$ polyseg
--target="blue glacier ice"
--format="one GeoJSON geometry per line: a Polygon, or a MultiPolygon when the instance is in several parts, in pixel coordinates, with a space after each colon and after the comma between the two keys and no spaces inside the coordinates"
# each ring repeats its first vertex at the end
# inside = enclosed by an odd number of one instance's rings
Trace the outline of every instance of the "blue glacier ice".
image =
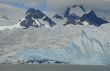
{"type": "Polygon", "coordinates": [[[109,44],[109,42],[107,46],[104,46],[101,42],[94,38],[88,36],[86,32],[83,29],[82,32],[80,42],[81,42],[80,45],[75,44],[74,41],[74,40],[67,46],[69,47],[60,48],[44,47],[32,49],[27,49],[25,48],[17,52],[15,56],[21,57],[31,60],[50,60],[64,62],[66,64],[84,64],[97,65],[110,64],[110,59],[109,61],[110,55],[107,50],[107,48],[109,48],[110,47],[109,44]]]}

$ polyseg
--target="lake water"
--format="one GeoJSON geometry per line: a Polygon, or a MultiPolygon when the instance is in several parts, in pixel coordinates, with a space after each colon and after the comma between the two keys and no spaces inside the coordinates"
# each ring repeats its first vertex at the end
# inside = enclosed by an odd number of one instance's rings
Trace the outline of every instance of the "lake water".
{"type": "Polygon", "coordinates": [[[100,65],[102,66],[96,65],[47,65],[49,64],[43,65],[42,64],[36,65],[31,65],[33,64],[25,65],[7,65],[3,64],[5,65],[0,65],[0,71],[110,71],[110,66],[108,65],[109,66],[105,65],[100,65]]]}

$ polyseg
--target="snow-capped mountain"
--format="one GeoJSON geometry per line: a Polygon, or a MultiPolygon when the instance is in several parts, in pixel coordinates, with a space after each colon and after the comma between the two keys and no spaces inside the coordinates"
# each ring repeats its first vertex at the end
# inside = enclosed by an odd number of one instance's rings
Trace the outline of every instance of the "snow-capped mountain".
{"type": "Polygon", "coordinates": [[[66,11],[64,13],[64,17],[68,17],[69,15],[74,14],[80,17],[83,15],[84,15],[85,11],[86,12],[85,8],[81,5],[73,5],[72,7],[68,7],[66,11]]]}
{"type": "Polygon", "coordinates": [[[64,25],[72,24],[77,25],[75,24],[86,25],[92,25],[99,26],[103,24],[108,23],[107,21],[97,16],[94,11],[91,10],[91,11],[86,10],[82,5],[73,5],[72,7],[68,7],[66,11],[62,14],[57,14],[53,17],[61,20],[62,20],[66,18],[66,22],[64,22],[64,25]]]}
{"type": "Polygon", "coordinates": [[[100,25],[108,23],[107,21],[101,18],[97,17],[97,16],[94,11],[90,11],[89,13],[85,14],[81,17],[81,21],[87,21],[87,22],[96,26],[100,26],[100,25]]]}
{"type": "Polygon", "coordinates": [[[42,26],[44,25],[46,27],[51,27],[57,24],[62,21],[62,23],[64,26],[70,24],[78,25],[76,24],[83,25],[90,25],[99,26],[103,24],[108,23],[107,21],[97,16],[94,11],[91,10],[91,11],[86,10],[82,5],[73,5],[72,7],[68,7],[66,11],[63,13],[58,13],[53,16],[53,18],[51,18],[39,10],[34,10],[36,9],[31,8],[26,12],[25,19],[21,21],[20,22],[20,26],[24,27],[25,28],[29,28],[31,26],[37,27],[37,28],[42,26]]]}
{"type": "Polygon", "coordinates": [[[36,10],[32,8],[30,8],[26,13],[25,19],[23,21],[19,21],[21,22],[20,25],[21,26],[23,26],[25,28],[29,28],[31,26],[37,27],[41,27],[43,25],[46,27],[51,27],[56,24],[56,23],[47,16],[42,12],[40,10],[36,10]]]}

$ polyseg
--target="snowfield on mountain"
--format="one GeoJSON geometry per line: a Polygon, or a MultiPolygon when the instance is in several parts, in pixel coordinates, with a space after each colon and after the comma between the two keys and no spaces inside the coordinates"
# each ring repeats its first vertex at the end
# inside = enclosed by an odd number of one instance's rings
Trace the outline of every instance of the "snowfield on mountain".
{"type": "MultiPolygon", "coordinates": [[[[109,29],[110,24],[109,21],[103,18],[98,16],[95,11],[90,10],[88,11],[81,5],[75,5],[71,7],[66,8],[68,9],[63,13],[57,13],[53,16],[50,17],[50,16],[45,13],[41,12],[43,11],[33,9],[31,8],[26,12],[25,17],[21,17],[21,19],[18,23],[7,26],[0,26],[0,63],[5,64],[86,64],[97,65],[110,64],[110,51],[109,53],[110,47],[110,31],[109,33],[110,27],[109,29]]],[[[5,17],[5,21],[7,18],[8,17],[5,17]]],[[[4,18],[3,16],[2,19],[4,18]]]]}

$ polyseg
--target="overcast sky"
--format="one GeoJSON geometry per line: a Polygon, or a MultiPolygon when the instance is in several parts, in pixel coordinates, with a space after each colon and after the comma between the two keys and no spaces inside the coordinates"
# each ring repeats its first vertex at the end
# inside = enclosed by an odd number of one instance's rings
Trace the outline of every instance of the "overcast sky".
{"type": "Polygon", "coordinates": [[[0,0],[0,3],[3,3],[11,5],[25,9],[32,7],[37,9],[46,10],[62,10],[69,6],[76,4],[80,4],[96,9],[103,9],[107,10],[105,9],[110,10],[110,0],[0,0]]]}

